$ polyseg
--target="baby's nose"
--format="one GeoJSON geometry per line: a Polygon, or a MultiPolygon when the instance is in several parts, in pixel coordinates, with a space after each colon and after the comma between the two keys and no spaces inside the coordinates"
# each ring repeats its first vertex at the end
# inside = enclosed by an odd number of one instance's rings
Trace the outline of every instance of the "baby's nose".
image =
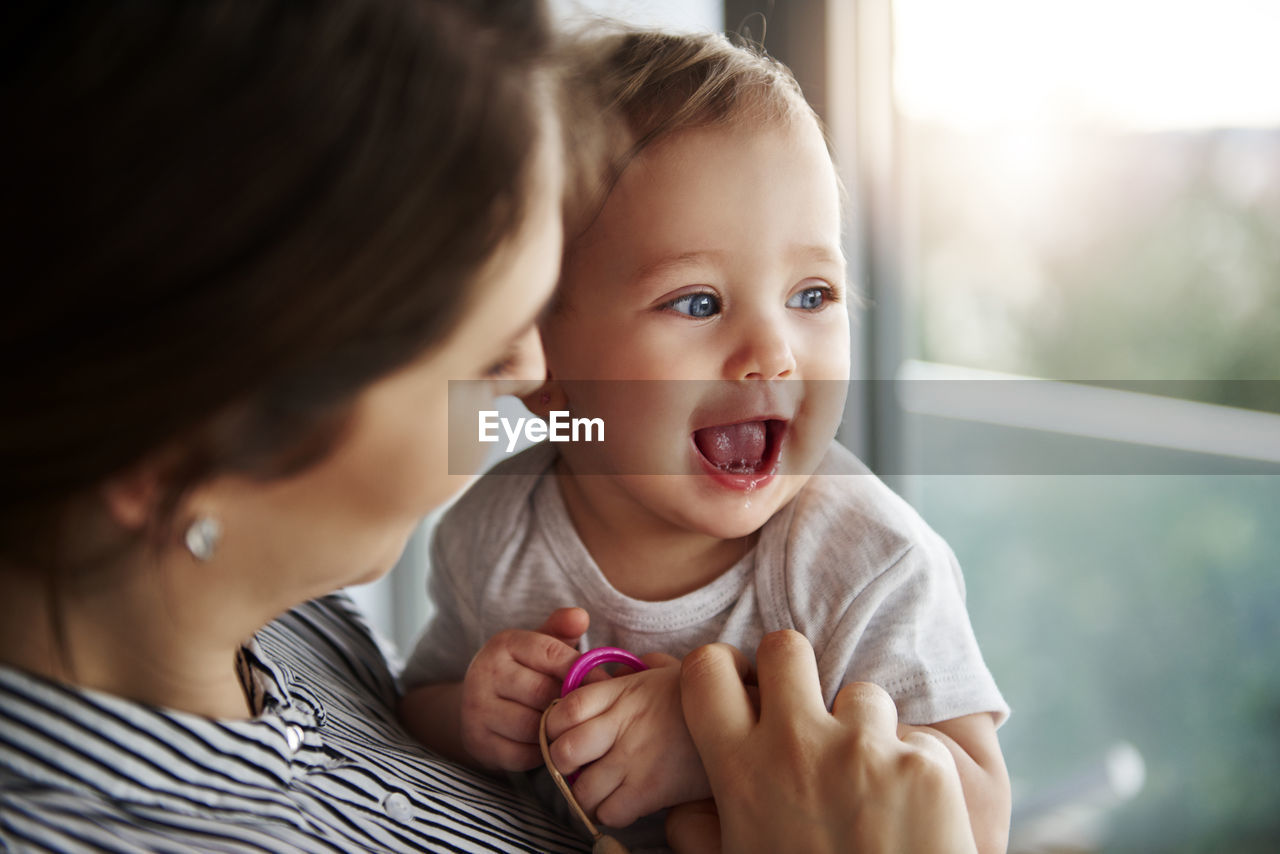
{"type": "Polygon", "coordinates": [[[797,367],[790,340],[770,324],[755,325],[746,331],[730,366],[730,375],[736,379],[762,379],[769,380],[789,377],[797,367]]]}

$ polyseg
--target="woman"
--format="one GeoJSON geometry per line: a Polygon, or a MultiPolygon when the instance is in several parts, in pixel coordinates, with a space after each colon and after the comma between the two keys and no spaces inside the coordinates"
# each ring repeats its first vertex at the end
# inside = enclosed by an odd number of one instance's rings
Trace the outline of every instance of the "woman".
{"type": "MultiPolygon", "coordinates": [[[[0,846],[23,850],[579,850],[581,841],[495,782],[425,753],[395,723],[396,685],[362,622],[336,589],[380,576],[393,564],[417,520],[463,485],[449,476],[445,443],[448,379],[487,379],[491,395],[523,391],[543,372],[533,321],[552,291],[559,259],[563,153],[542,7],[512,0],[363,0],[181,3],[153,1],[9,7],[3,83],[6,299],[0,330],[6,409],[0,448],[0,846]]],[[[814,726],[824,743],[880,746],[835,769],[773,737],[816,714],[811,705],[774,715],[777,675],[805,673],[803,663],[763,653],[758,721],[728,652],[712,648],[686,665],[687,711],[712,772],[731,851],[767,838],[749,801],[762,793],[784,808],[764,825],[777,833],[793,820],[761,769],[788,768],[817,784],[912,749],[874,736],[874,704],[852,702],[814,726]]],[[[712,812],[692,806],[673,825],[682,847],[717,834],[712,812]]],[[[841,821],[806,833],[842,832],[846,810],[840,797],[805,804],[841,821]]],[[[940,782],[954,807],[953,771],[926,765],[920,779],[940,782]]],[[[904,778],[885,792],[929,790],[904,778]]]]}

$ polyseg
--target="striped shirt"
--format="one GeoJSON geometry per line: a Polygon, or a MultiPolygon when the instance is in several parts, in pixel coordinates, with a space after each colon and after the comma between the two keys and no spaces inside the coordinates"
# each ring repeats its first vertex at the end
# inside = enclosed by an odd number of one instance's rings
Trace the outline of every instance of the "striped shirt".
{"type": "Polygon", "coordinates": [[[245,667],[257,716],[246,720],[220,720],[151,706],[46,680],[12,668],[0,667],[0,850],[149,852],[420,851],[555,852],[587,850],[587,844],[503,784],[426,752],[400,727],[395,718],[396,684],[364,621],[346,596],[335,595],[301,605],[263,629],[245,649],[245,667]]]}

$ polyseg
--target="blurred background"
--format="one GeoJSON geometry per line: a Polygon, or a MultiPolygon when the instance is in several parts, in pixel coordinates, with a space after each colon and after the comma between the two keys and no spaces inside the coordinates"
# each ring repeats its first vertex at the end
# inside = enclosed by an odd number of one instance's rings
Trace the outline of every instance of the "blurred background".
{"type": "MultiPolygon", "coordinates": [[[[989,665],[1015,712],[999,733],[1015,788],[1012,851],[1275,852],[1280,846],[1280,105],[1280,1],[1254,0],[785,0],[774,2],[559,2],[553,5],[566,20],[594,11],[664,28],[742,31],[791,66],[827,126],[852,202],[847,250],[854,283],[867,299],[855,322],[854,384],[841,438],[912,503],[953,546],[967,575],[969,611],[989,665]]],[[[394,575],[357,595],[384,632],[406,649],[425,616],[423,544],[419,536],[394,575]]]]}

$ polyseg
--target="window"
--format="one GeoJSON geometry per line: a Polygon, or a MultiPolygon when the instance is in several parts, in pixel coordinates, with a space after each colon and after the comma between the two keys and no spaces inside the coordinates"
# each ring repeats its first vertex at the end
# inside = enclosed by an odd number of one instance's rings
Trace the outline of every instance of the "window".
{"type": "Polygon", "coordinates": [[[1280,476],[1280,159],[1280,54],[1271,44],[1280,27],[1280,5],[1249,2],[894,0],[891,67],[879,71],[891,86],[892,169],[891,220],[870,226],[875,271],[892,271],[890,280],[872,281],[871,323],[882,341],[881,377],[894,376],[894,395],[874,396],[893,432],[880,443],[880,465],[954,548],[966,570],[971,614],[986,656],[1016,712],[1000,734],[1015,786],[1014,850],[1270,851],[1279,837],[1280,662],[1280,476]]]}

